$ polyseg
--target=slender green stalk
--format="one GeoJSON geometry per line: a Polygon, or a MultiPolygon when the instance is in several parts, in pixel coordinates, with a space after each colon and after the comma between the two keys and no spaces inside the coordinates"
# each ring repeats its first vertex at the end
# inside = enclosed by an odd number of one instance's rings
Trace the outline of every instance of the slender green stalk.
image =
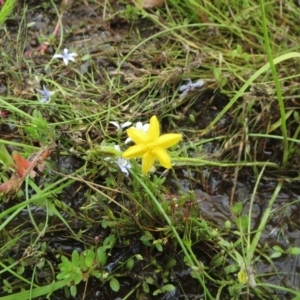
{"type": "Polygon", "coordinates": [[[1,296],[1,300],[23,300],[32,299],[50,294],[57,290],[62,288],[68,284],[69,280],[70,279],[66,279],[58,282],[54,282],[45,286],[39,287],[33,289],[22,291],[21,292],[6,296],[2,297],[1,296]]]}
{"type": "MultiPolygon", "coordinates": [[[[268,63],[264,65],[253,74],[243,85],[229,102],[216,117],[209,125],[203,133],[203,134],[211,130],[213,127],[224,115],[233,105],[239,98],[243,96],[247,88],[261,75],[270,69],[270,63],[268,63]]],[[[289,52],[278,57],[273,60],[274,65],[275,65],[286,60],[294,58],[300,58],[300,53],[298,52],[289,52]]]]}
{"type": "Polygon", "coordinates": [[[8,141],[1,139],[0,140],[0,144],[8,145],[11,146],[16,147],[20,147],[25,149],[40,150],[40,147],[33,146],[20,143],[19,143],[12,141],[8,140],[8,141]]]}
{"type": "Polygon", "coordinates": [[[286,288],[286,287],[273,284],[267,283],[257,283],[256,286],[259,287],[269,287],[276,290],[279,290],[296,295],[296,297],[291,299],[295,300],[299,300],[300,298],[300,294],[299,290],[298,290],[294,288],[286,288]]]}
{"type": "Polygon", "coordinates": [[[21,116],[22,116],[26,119],[35,120],[33,119],[35,118],[30,115],[19,109],[13,105],[4,100],[0,98],[0,106],[1,104],[2,108],[4,108],[10,111],[10,112],[14,112],[20,115],[21,116]]]}
{"type": "Polygon", "coordinates": [[[172,158],[172,162],[173,162],[178,166],[186,165],[201,166],[208,166],[229,167],[236,167],[238,166],[243,167],[241,166],[248,167],[260,166],[262,167],[267,166],[271,167],[278,168],[278,165],[276,163],[268,162],[236,162],[238,163],[228,162],[229,163],[216,161],[207,160],[199,158],[179,157],[175,157],[177,158],[172,158]]]}
{"type": "MultiPolygon", "coordinates": [[[[278,76],[275,66],[269,39],[267,24],[267,19],[265,11],[265,7],[264,0],[260,0],[260,7],[262,15],[262,20],[263,30],[264,36],[265,46],[267,53],[268,59],[273,77],[273,79],[275,83],[277,96],[280,110],[281,120],[281,127],[283,138],[283,164],[284,166],[287,162],[289,154],[288,147],[288,138],[287,140],[288,135],[287,134],[285,105],[284,104],[282,93],[278,76]]],[[[271,5],[271,3],[268,4],[271,5]]]]}
{"type": "MultiPolygon", "coordinates": [[[[247,254],[249,258],[249,253],[251,245],[250,238],[251,240],[251,223],[252,219],[251,217],[256,194],[258,190],[262,176],[263,176],[265,169],[265,165],[260,172],[258,177],[257,177],[255,185],[253,189],[252,195],[250,201],[249,211],[248,216],[248,226],[247,231],[248,229],[247,240],[247,254]]],[[[257,244],[256,244],[252,246],[251,250],[254,251],[256,248],[257,244]]],[[[252,260],[253,254],[253,253],[250,256],[252,260]]],[[[260,234],[259,236],[258,240],[260,238],[260,234]]],[[[247,262],[250,263],[251,261],[247,262]]]]}
{"type": "MultiPolygon", "coordinates": [[[[156,198],[147,186],[132,170],[130,170],[132,175],[137,182],[141,185],[153,201],[156,206],[170,227],[180,246],[185,255],[186,259],[187,259],[190,266],[194,266],[195,264],[192,259],[183,242],[178,233],[176,229],[173,225],[170,219],[156,198]]],[[[201,284],[204,290],[206,296],[213,300],[214,299],[207,288],[204,282],[200,276],[200,274],[197,274],[197,278],[201,284]]]]}
{"type": "MultiPolygon", "coordinates": [[[[15,277],[19,279],[19,280],[28,284],[32,286],[37,287],[37,285],[31,282],[13,270],[11,269],[20,263],[18,261],[11,265],[7,266],[3,263],[0,260],[0,266],[4,269],[0,271],[2,272],[7,272],[11,274],[15,277]]],[[[1,298],[0,298],[1,300],[3,299],[1,298]]]]}
{"type": "Polygon", "coordinates": [[[279,182],[275,189],[266,209],[265,210],[260,223],[252,241],[247,253],[247,259],[249,263],[252,261],[254,254],[256,248],[260,239],[262,233],[265,228],[268,219],[269,219],[273,205],[278,196],[283,184],[283,182],[279,182]]]}
{"type": "Polygon", "coordinates": [[[1,27],[7,18],[11,13],[15,4],[16,0],[6,0],[3,6],[0,10],[0,27],[1,27]]]}

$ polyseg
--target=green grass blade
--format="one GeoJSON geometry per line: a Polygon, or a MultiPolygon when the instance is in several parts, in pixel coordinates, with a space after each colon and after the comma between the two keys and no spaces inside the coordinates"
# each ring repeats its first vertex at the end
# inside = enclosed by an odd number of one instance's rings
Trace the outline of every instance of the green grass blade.
{"type": "Polygon", "coordinates": [[[0,11],[0,27],[1,27],[7,18],[11,13],[13,9],[14,5],[16,1],[17,0],[6,0],[0,11]]]}

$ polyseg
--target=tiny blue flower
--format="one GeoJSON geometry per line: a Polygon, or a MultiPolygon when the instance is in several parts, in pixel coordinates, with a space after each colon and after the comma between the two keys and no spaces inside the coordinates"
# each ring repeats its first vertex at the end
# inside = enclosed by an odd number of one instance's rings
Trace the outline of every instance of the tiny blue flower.
{"type": "Polygon", "coordinates": [[[116,160],[116,163],[119,167],[122,172],[127,176],[129,175],[129,171],[128,171],[131,167],[131,165],[127,159],[124,159],[120,157],[116,160]]]}
{"type": "Polygon", "coordinates": [[[43,85],[43,90],[37,89],[36,89],[38,93],[39,93],[43,96],[42,97],[39,101],[42,103],[46,103],[50,102],[51,98],[51,96],[55,93],[50,91],[44,86],[46,85],[43,85]]]}
{"type": "Polygon", "coordinates": [[[193,90],[198,87],[202,87],[204,85],[204,81],[202,80],[198,80],[198,81],[194,83],[190,80],[192,79],[185,79],[188,80],[188,83],[179,87],[179,91],[182,92],[179,97],[182,98],[188,94],[188,92],[193,90]]]}
{"type": "MultiPolygon", "coordinates": [[[[127,176],[129,175],[129,171],[128,170],[132,167],[128,160],[120,157],[116,158],[107,157],[103,159],[106,161],[111,161],[117,164],[121,171],[127,176]]],[[[117,151],[121,153],[120,147],[119,145],[115,145],[114,147],[116,151],[117,151]]]]}

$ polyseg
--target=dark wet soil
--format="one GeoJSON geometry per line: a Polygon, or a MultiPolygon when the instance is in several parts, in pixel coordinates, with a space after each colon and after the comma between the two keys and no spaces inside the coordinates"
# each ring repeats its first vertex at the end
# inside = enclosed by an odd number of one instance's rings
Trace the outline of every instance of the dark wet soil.
{"type": "MultiPolygon", "coordinates": [[[[102,283],[93,277],[88,280],[87,287],[84,282],[79,285],[77,296],[71,299],[115,299],[122,299],[131,292],[133,293],[126,299],[159,299],[163,300],[190,299],[205,299],[200,283],[190,276],[191,271],[184,262],[181,250],[174,240],[168,240],[162,253],[152,247],[145,246],[140,240],[140,232],[127,236],[119,236],[118,245],[112,249],[105,271],[119,273],[120,291],[113,293],[108,283],[102,283]],[[152,293],[166,283],[175,285],[175,291],[154,297],[152,293]],[[143,259],[135,263],[133,269],[127,270],[121,265],[136,254],[142,255],[143,259]],[[143,288],[148,278],[151,278],[150,292],[146,294],[143,288]]],[[[176,176],[170,174],[168,178],[169,199],[178,197],[183,193],[190,194],[190,199],[173,211],[182,215],[181,221],[187,221],[189,217],[194,215],[205,220],[210,224],[223,228],[225,221],[232,220],[232,230],[236,229],[230,203],[240,202],[244,204],[243,214],[247,214],[254,185],[254,174],[247,168],[241,170],[234,186],[234,170],[227,168],[196,168],[191,174],[178,170],[176,176]]],[[[95,58],[94,63],[82,63],[81,69],[83,73],[93,71],[97,72],[99,82],[105,80],[103,69],[111,75],[117,68],[115,57],[126,54],[131,49],[130,42],[126,49],[122,42],[136,39],[131,26],[138,26],[142,37],[150,36],[158,30],[153,26],[149,26],[148,20],[137,20],[133,25],[120,17],[104,21],[99,7],[95,4],[86,5],[82,2],[70,1],[63,18],[64,31],[70,33],[65,36],[64,46],[77,48],[80,54],[87,46],[89,51],[95,58]]],[[[88,187],[77,182],[62,190],[58,197],[62,213],[75,232],[85,232],[80,240],[76,240],[58,217],[51,218],[48,232],[38,241],[47,245],[45,252],[40,254],[42,258],[50,261],[49,267],[43,268],[38,275],[40,282],[45,284],[51,282],[51,267],[56,268],[60,260],[57,256],[62,253],[68,257],[75,248],[81,253],[87,245],[95,246],[119,228],[105,228],[101,227],[102,217],[106,212],[104,207],[100,207],[99,212],[93,213],[88,222],[85,221],[81,208],[86,201],[88,187]]],[[[283,249],[291,247],[300,247],[300,223],[299,218],[300,194],[297,182],[287,184],[275,203],[270,220],[262,236],[261,246],[268,245],[270,249],[277,244],[283,249]]],[[[19,42],[24,42],[24,53],[30,54],[30,58],[36,66],[49,60],[54,53],[59,38],[49,46],[43,56],[38,52],[41,36],[49,36],[53,32],[57,18],[55,10],[45,2],[33,1],[20,2],[19,11],[28,5],[28,10],[25,23],[35,22],[35,26],[29,28],[19,42]]],[[[208,90],[199,96],[192,97],[190,103],[184,103],[173,110],[177,114],[183,116],[178,122],[190,130],[190,135],[199,134],[228,102],[228,97],[217,90],[208,90]],[[194,116],[194,122],[188,119],[189,114],[194,116]]],[[[300,263],[297,255],[284,254],[271,265],[267,260],[260,259],[255,266],[257,274],[264,274],[260,281],[299,289],[300,283],[299,273],[300,263]]],[[[24,253],[36,236],[25,233],[33,229],[26,209],[6,228],[8,235],[24,235],[19,244],[13,246],[7,254],[16,260],[21,259],[24,253]]],[[[275,176],[270,176],[274,170],[270,170],[255,197],[251,225],[256,229],[276,184],[275,176]]],[[[122,66],[121,71],[129,74],[135,72],[135,76],[139,74],[136,68],[146,68],[150,62],[152,70],[161,68],[161,62],[157,64],[157,59],[144,57],[145,53],[142,52],[122,66]]],[[[83,166],[83,160],[75,156],[62,157],[55,151],[52,158],[55,162],[54,169],[67,175],[83,166]]],[[[213,257],[218,251],[204,238],[199,238],[193,245],[195,256],[206,266],[211,266],[213,257]]],[[[277,163],[281,161],[280,142],[265,140],[265,145],[256,146],[262,151],[257,151],[257,160],[271,160],[277,163]]],[[[216,140],[207,145],[205,150],[213,156],[235,160],[236,156],[236,144],[220,154],[218,150],[222,145],[216,140]]],[[[230,114],[226,114],[215,130],[205,135],[213,138],[226,133],[228,128],[234,124],[238,127],[239,121],[234,119],[230,114]]],[[[17,74],[13,71],[0,72],[0,95],[8,95],[10,87],[10,81],[17,74]]],[[[4,117],[0,126],[0,135],[1,139],[18,141],[18,132],[7,124],[4,117]]],[[[12,37],[17,38],[18,29],[25,20],[15,17],[8,20],[6,25],[12,37]]],[[[46,215],[44,206],[32,206],[32,212],[38,225],[44,222],[46,215]]],[[[51,298],[57,300],[66,299],[66,290],[54,292],[51,298]]],[[[5,210],[19,202],[17,198],[0,205],[0,211],[5,210]]],[[[220,279],[223,274],[222,268],[213,268],[209,275],[220,279]]],[[[36,261],[33,261],[24,266],[29,278],[36,261]]],[[[116,1],[113,11],[106,12],[111,15],[125,7],[116,1]]],[[[283,294],[271,295],[275,299],[290,299],[290,295],[283,294]]],[[[221,299],[232,299],[228,291],[224,290],[221,299]]],[[[217,292],[216,287],[212,285],[207,287],[214,296],[217,292]]],[[[99,102],[112,95],[107,95],[103,95],[94,101],[99,102]]],[[[27,74],[28,65],[17,66],[27,74]]],[[[26,92],[27,83],[19,89],[26,92]]],[[[105,178],[96,178],[97,182],[104,182],[105,178]]],[[[42,69],[37,67],[35,72],[46,72],[42,69]]],[[[257,107],[254,113],[259,113],[262,107],[257,107]]],[[[157,239],[162,238],[158,233],[153,233],[157,239]]],[[[16,285],[20,283],[8,276],[16,285]]],[[[54,1],[60,8],[61,1],[54,1]]],[[[169,127],[167,120],[163,126],[169,127]]],[[[8,274],[3,272],[1,279],[8,274]]],[[[229,240],[234,238],[228,233],[229,240]]],[[[6,294],[1,290],[0,296],[6,294]]],[[[111,209],[119,209],[112,205],[111,209]]],[[[14,46],[11,51],[17,51],[14,46]]]]}

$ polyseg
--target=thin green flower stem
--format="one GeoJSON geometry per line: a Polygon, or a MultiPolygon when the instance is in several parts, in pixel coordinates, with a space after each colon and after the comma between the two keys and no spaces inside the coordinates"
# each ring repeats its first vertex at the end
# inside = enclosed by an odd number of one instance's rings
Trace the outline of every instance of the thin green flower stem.
{"type": "Polygon", "coordinates": [[[251,167],[256,166],[267,166],[276,168],[280,167],[275,163],[269,162],[237,162],[233,162],[223,163],[223,162],[207,160],[199,158],[178,157],[172,157],[172,162],[174,162],[176,166],[188,165],[201,166],[205,165],[210,166],[226,167],[249,166],[251,167]]]}
{"type": "MultiPolygon", "coordinates": [[[[30,206],[31,204],[28,203],[27,205],[27,209],[29,217],[33,226],[38,234],[34,242],[30,243],[32,244],[32,247],[36,245],[41,237],[42,236],[44,235],[48,226],[49,214],[49,213],[47,213],[46,214],[46,219],[45,219],[43,228],[41,231],[35,221],[31,211],[30,206]]],[[[26,202],[28,202],[30,200],[29,195],[29,176],[27,176],[26,178],[25,185],[26,183],[25,188],[26,202]]],[[[41,192],[41,190],[35,185],[33,181],[30,181],[30,185],[32,189],[33,188],[37,194],[41,192]]],[[[49,208],[49,200],[45,198],[45,202],[46,210],[48,212],[49,208]]]]}
{"type": "Polygon", "coordinates": [[[32,299],[32,293],[34,285],[34,280],[36,271],[36,267],[38,266],[35,265],[33,270],[32,275],[30,287],[29,292],[29,299],[32,299]]]}
{"type": "Polygon", "coordinates": [[[16,205],[8,209],[3,211],[0,215],[0,219],[1,221],[4,217],[9,216],[4,220],[6,221],[1,222],[0,228],[0,232],[5,228],[7,224],[8,224],[23,210],[26,205],[23,204],[23,202],[21,203],[16,205]],[[9,212],[6,211],[9,210],[9,212]]]}
{"type": "MultiPolygon", "coordinates": [[[[34,195],[29,199],[27,200],[10,207],[1,213],[0,214],[0,219],[1,221],[4,217],[5,219],[6,220],[2,222],[0,226],[0,231],[2,231],[9,222],[14,219],[14,217],[20,213],[28,204],[35,203],[43,202],[48,196],[52,196],[59,192],[64,188],[68,186],[75,181],[74,179],[70,179],[68,174],[66,176],[60,179],[54,183],[41,190],[40,193],[34,195]]],[[[84,167],[81,167],[72,174],[74,177],[77,173],[78,174],[84,170],[84,167]]]]}
{"type": "MultiPolygon", "coordinates": [[[[250,201],[248,216],[248,224],[247,243],[247,253],[249,253],[249,249],[251,245],[251,240],[250,242],[251,236],[251,227],[252,217],[251,219],[253,207],[256,196],[260,183],[260,182],[265,170],[265,166],[264,166],[256,179],[255,185],[253,189],[252,195],[250,201]]],[[[247,262],[250,263],[250,262],[251,261],[247,262]]],[[[244,247],[243,248],[244,250],[244,247]]],[[[253,257],[253,254],[252,255],[253,257]]]]}
{"type": "Polygon", "coordinates": [[[265,228],[268,219],[271,213],[272,208],[275,201],[276,200],[281,189],[283,184],[283,180],[282,182],[279,182],[270,200],[266,209],[265,210],[260,223],[252,241],[247,253],[247,260],[249,264],[252,260],[254,255],[255,249],[256,249],[262,233],[265,228]]]}
{"type": "MultiPolygon", "coordinates": [[[[273,139],[277,139],[281,140],[284,138],[281,136],[272,135],[260,133],[251,133],[250,132],[249,137],[257,137],[273,139]]],[[[288,141],[298,144],[300,144],[300,140],[295,138],[288,138],[288,141]]]]}
{"type": "MultiPolygon", "coordinates": [[[[40,234],[40,230],[39,230],[38,226],[35,221],[30,208],[30,204],[27,204],[27,211],[31,222],[37,233],[40,234]]],[[[28,184],[29,176],[26,176],[25,183],[25,198],[27,203],[30,198],[29,195],[29,189],[28,184]]]]}
{"type": "MultiPolygon", "coordinates": [[[[135,174],[133,170],[130,169],[130,172],[135,180],[143,187],[155,204],[158,209],[165,219],[170,227],[180,246],[185,255],[186,258],[190,266],[194,266],[195,265],[188,252],[185,246],[176,229],[173,225],[170,219],[164,210],[159,202],[147,186],[142,180],[140,177],[135,174]]],[[[209,297],[209,299],[213,300],[214,299],[207,288],[206,287],[204,282],[200,276],[200,274],[196,274],[197,278],[201,284],[204,290],[205,295],[209,297]]]]}
{"type": "MultiPolygon", "coordinates": [[[[57,7],[53,0],[50,0],[53,7],[55,11],[59,22],[59,26],[60,34],[59,44],[57,48],[60,49],[63,43],[64,35],[63,25],[61,20],[61,16],[57,7]]],[[[51,59],[45,67],[45,72],[48,69],[53,59],[53,56],[51,59]]]]}
{"type": "Polygon", "coordinates": [[[50,294],[57,290],[61,289],[66,286],[69,282],[69,278],[68,278],[61,281],[54,281],[51,283],[45,286],[43,286],[28,290],[22,290],[21,292],[6,296],[2,297],[1,296],[1,300],[21,300],[32,299],[36,298],[40,296],[44,296],[48,294],[50,294]]]}
{"type": "Polygon", "coordinates": [[[137,285],[136,283],[136,286],[132,287],[131,288],[129,292],[128,291],[127,295],[122,298],[122,300],[127,300],[131,295],[132,297],[132,294],[136,292],[136,291],[140,286],[142,284],[140,281],[137,285]]]}
{"type": "Polygon", "coordinates": [[[279,290],[284,291],[290,293],[292,293],[297,296],[292,300],[296,300],[300,299],[300,293],[297,289],[293,288],[287,288],[283,286],[279,285],[272,284],[265,282],[261,283],[257,283],[256,286],[257,287],[261,287],[265,288],[267,287],[271,288],[275,290],[279,290]]]}
{"type": "Polygon", "coordinates": [[[284,103],[281,89],[279,81],[278,76],[273,59],[268,33],[267,24],[267,18],[265,13],[264,0],[260,0],[260,7],[262,15],[262,22],[264,37],[265,47],[267,52],[268,60],[270,64],[270,68],[272,73],[274,82],[276,87],[276,91],[280,110],[281,120],[281,127],[283,138],[283,158],[282,162],[284,166],[287,163],[289,154],[288,148],[288,144],[286,122],[286,116],[284,103]]]}
{"type": "Polygon", "coordinates": [[[0,139],[0,144],[8,145],[11,146],[16,147],[20,147],[26,149],[39,150],[42,148],[35,146],[27,145],[20,143],[8,140],[7,141],[2,139],[0,139]]]}
{"type": "Polygon", "coordinates": [[[36,119],[30,115],[19,109],[13,105],[7,102],[1,98],[0,99],[0,103],[2,107],[3,108],[9,110],[10,112],[14,112],[17,113],[25,118],[27,118],[31,120],[32,120],[36,119]]]}
{"type": "Polygon", "coordinates": [[[3,263],[0,260],[0,265],[2,268],[1,273],[6,272],[7,272],[19,279],[19,280],[24,282],[32,286],[37,287],[39,286],[37,285],[33,283],[33,284],[28,280],[13,270],[11,269],[20,263],[20,260],[19,260],[14,263],[14,264],[7,266],[3,263]]]}

